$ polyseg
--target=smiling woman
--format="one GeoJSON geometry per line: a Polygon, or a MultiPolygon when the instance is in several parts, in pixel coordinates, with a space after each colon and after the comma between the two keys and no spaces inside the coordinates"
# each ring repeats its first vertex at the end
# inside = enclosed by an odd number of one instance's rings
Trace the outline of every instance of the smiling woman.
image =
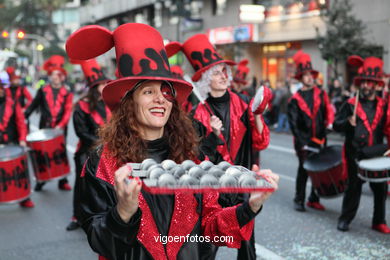
{"type": "MultiPolygon", "coordinates": [[[[139,163],[148,157],[158,162],[168,159],[180,164],[185,160],[198,160],[198,147],[197,136],[190,120],[179,107],[185,101],[192,88],[188,82],[172,77],[161,35],[152,27],[142,24],[123,24],[113,32],[99,26],[86,26],[75,32],[67,41],[67,53],[73,59],[88,59],[106,52],[115,44],[118,66],[118,79],[111,81],[104,87],[102,95],[105,102],[112,110],[111,120],[100,130],[100,146],[92,152],[84,167],[81,184],[81,215],[80,220],[85,231],[92,249],[105,259],[202,259],[203,255],[200,243],[192,240],[178,241],[176,237],[205,236],[212,238],[219,236],[231,236],[233,240],[217,243],[222,246],[239,247],[242,240],[249,239],[253,226],[253,219],[270,193],[255,194],[247,201],[241,205],[223,209],[218,205],[218,193],[193,194],[177,191],[172,195],[156,195],[142,189],[142,182],[138,178],[128,181],[133,171],[126,163],[132,162],[139,163]],[[165,237],[169,235],[175,241],[164,243],[157,237],[165,237]]],[[[270,173],[276,181],[277,177],[270,173]]]]}

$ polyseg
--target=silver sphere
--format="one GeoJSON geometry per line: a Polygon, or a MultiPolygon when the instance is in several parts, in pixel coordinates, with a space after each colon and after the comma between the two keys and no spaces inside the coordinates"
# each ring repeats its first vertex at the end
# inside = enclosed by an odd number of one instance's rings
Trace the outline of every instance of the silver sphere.
{"type": "Polygon", "coordinates": [[[183,161],[181,165],[183,168],[183,169],[187,171],[192,167],[196,165],[195,162],[194,162],[191,160],[186,160],[184,161],[183,161]]]}
{"type": "Polygon", "coordinates": [[[203,161],[198,165],[201,167],[206,171],[207,171],[213,166],[215,165],[210,161],[203,161]]]}
{"type": "Polygon", "coordinates": [[[179,180],[179,185],[186,186],[198,185],[199,184],[199,180],[186,174],[184,175],[182,175],[179,180]]]}
{"type": "Polygon", "coordinates": [[[219,166],[222,170],[226,171],[225,170],[231,166],[232,166],[229,162],[225,161],[220,161],[222,162],[218,163],[218,168],[219,166]]]}
{"type": "Polygon", "coordinates": [[[210,174],[206,174],[202,176],[200,180],[200,185],[207,186],[215,186],[219,184],[219,183],[218,179],[214,176],[210,174]]]}
{"type": "Polygon", "coordinates": [[[255,178],[252,175],[248,174],[242,174],[239,179],[238,182],[240,187],[255,187],[257,186],[257,182],[255,178]]]}
{"type": "Polygon", "coordinates": [[[143,160],[140,166],[140,169],[145,171],[149,170],[147,169],[153,165],[157,164],[157,163],[154,159],[148,158],[144,160],[143,160]]]}
{"type": "Polygon", "coordinates": [[[158,186],[165,187],[173,186],[176,185],[176,180],[172,175],[168,173],[163,173],[158,179],[158,186]]]}
{"type": "Polygon", "coordinates": [[[178,179],[183,175],[185,174],[185,171],[181,166],[177,165],[175,167],[170,170],[171,174],[176,178],[178,179]]]}
{"type": "Polygon", "coordinates": [[[221,168],[217,166],[215,166],[211,167],[208,171],[209,174],[211,174],[217,178],[219,178],[225,173],[221,168]]]}
{"type": "Polygon", "coordinates": [[[193,166],[193,167],[189,169],[188,174],[189,175],[197,179],[199,179],[207,172],[199,166],[193,166]]]}
{"type": "Polygon", "coordinates": [[[236,179],[240,179],[239,178],[243,173],[240,171],[241,170],[233,166],[232,166],[228,168],[225,173],[226,175],[230,175],[236,178],[236,179]]]}
{"type": "Polygon", "coordinates": [[[234,187],[238,186],[238,183],[236,178],[230,175],[228,175],[224,174],[224,176],[223,174],[219,180],[219,184],[220,183],[222,187],[234,187]]]}
{"type": "Polygon", "coordinates": [[[162,160],[161,165],[162,167],[167,170],[171,170],[173,168],[177,165],[173,160],[168,159],[163,161],[162,160]]]}
{"type": "Polygon", "coordinates": [[[149,169],[148,172],[148,178],[153,179],[159,179],[159,177],[163,174],[167,172],[162,168],[160,167],[156,167],[152,169],[149,169]]]}

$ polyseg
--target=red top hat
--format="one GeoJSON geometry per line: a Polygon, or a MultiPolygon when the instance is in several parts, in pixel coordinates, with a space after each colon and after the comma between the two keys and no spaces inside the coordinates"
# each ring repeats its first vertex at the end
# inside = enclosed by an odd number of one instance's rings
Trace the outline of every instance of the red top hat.
{"type": "Polygon", "coordinates": [[[304,72],[310,71],[313,76],[313,78],[317,78],[318,76],[318,71],[312,69],[311,58],[309,54],[302,52],[304,51],[299,50],[293,57],[293,59],[296,65],[296,73],[294,77],[296,79],[300,81],[304,72]]]}
{"type": "Polygon", "coordinates": [[[360,86],[362,80],[370,80],[375,81],[380,85],[384,85],[384,80],[383,82],[382,78],[384,74],[383,69],[383,61],[379,58],[371,56],[363,60],[364,59],[359,56],[355,55],[351,55],[353,56],[348,57],[347,63],[355,67],[359,67],[358,71],[358,75],[354,78],[354,85],[356,86],[360,86]]]}
{"type": "Polygon", "coordinates": [[[233,76],[233,81],[246,85],[247,85],[247,83],[246,78],[250,70],[246,65],[248,64],[248,60],[246,59],[243,60],[238,63],[238,64],[234,77],[233,76]]]}
{"type": "Polygon", "coordinates": [[[128,23],[120,26],[112,32],[102,26],[94,25],[84,26],[72,34],[67,41],[66,48],[68,54],[70,58],[78,60],[84,60],[96,57],[106,52],[115,46],[117,67],[117,73],[118,79],[109,82],[105,87],[102,94],[104,101],[111,109],[115,109],[124,95],[136,85],[140,80],[162,80],[170,82],[176,90],[178,104],[184,102],[192,89],[191,85],[186,81],[174,78],[171,73],[166,52],[164,47],[163,40],[159,32],[152,27],[144,24],[132,23],[128,23]]]}
{"type": "Polygon", "coordinates": [[[205,34],[196,34],[183,43],[182,50],[191,64],[195,71],[195,73],[192,78],[194,82],[198,81],[203,73],[213,66],[221,63],[225,63],[229,65],[235,65],[236,63],[232,61],[228,60],[223,60],[216,51],[214,47],[210,42],[205,34]]]}
{"type": "Polygon", "coordinates": [[[80,64],[87,82],[88,87],[93,87],[101,83],[105,83],[109,81],[105,76],[99,65],[96,60],[97,59],[92,59],[88,60],[69,60],[74,64],[80,64]]]}
{"type": "Polygon", "coordinates": [[[15,68],[11,66],[10,66],[6,68],[6,72],[8,73],[10,81],[14,80],[15,79],[19,79],[20,77],[20,76],[16,74],[15,68]]]}
{"type": "MultiPolygon", "coordinates": [[[[181,44],[178,42],[171,42],[166,45],[165,46],[165,47],[168,57],[169,58],[178,53],[181,49],[181,44]]],[[[174,78],[183,79],[184,75],[183,69],[178,65],[175,65],[171,66],[171,72],[174,78]]]]}
{"type": "Polygon", "coordinates": [[[44,62],[43,67],[44,70],[47,71],[48,75],[50,75],[53,71],[57,70],[61,71],[66,77],[67,73],[66,70],[62,67],[64,67],[65,59],[63,56],[59,55],[54,55],[52,56],[44,62]]]}

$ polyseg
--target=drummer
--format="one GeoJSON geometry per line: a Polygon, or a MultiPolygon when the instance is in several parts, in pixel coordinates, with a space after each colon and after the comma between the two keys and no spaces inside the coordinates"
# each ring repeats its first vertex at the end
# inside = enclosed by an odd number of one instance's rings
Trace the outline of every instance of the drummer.
{"type": "Polygon", "coordinates": [[[110,110],[102,99],[101,94],[103,88],[108,81],[99,65],[95,59],[84,61],[78,61],[82,68],[87,83],[88,91],[76,104],[73,115],[73,123],[76,134],[79,138],[79,143],[76,152],[74,156],[76,172],[74,189],[73,206],[73,215],[72,220],[66,228],[69,231],[77,229],[80,225],[78,220],[79,216],[79,201],[80,203],[79,184],[80,176],[82,168],[88,156],[90,150],[98,139],[97,135],[99,127],[103,125],[110,118],[111,114],[110,110]]]}
{"type": "MultiPolygon", "coordinates": [[[[375,90],[384,85],[381,77],[383,64],[381,59],[374,57],[370,57],[363,59],[357,56],[349,59],[349,63],[360,63],[360,67],[358,76],[354,78],[354,86],[360,88],[355,118],[353,115],[355,102],[357,97],[352,98],[342,105],[337,115],[333,126],[336,131],[345,133],[345,156],[348,173],[349,184],[345,192],[342,207],[342,212],[339,218],[337,229],[341,231],[348,231],[350,223],[354,218],[358,210],[362,188],[364,181],[357,176],[358,168],[356,160],[365,159],[360,156],[363,148],[383,144],[384,135],[389,136],[390,127],[385,127],[386,117],[386,106],[385,102],[381,97],[377,96],[375,90]]],[[[387,183],[383,182],[375,183],[371,182],[369,183],[374,195],[374,212],[372,222],[372,229],[386,234],[390,234],[390,229],[386,224],[385,215],[385,211],[387,192],[387,183]]]]}
{"type": "MultiPolygon", "coordinates": [[[[64,57],[57,55],[53,55],[44,63],[43,68],[48,72],[50,84],[47,85],[39,89],[31,104],[24,113],[27,119],[33,111],[38,110],[41,115],[40,118],[39,128],[51,128],[63,130],[66,137],[67,127],[72,111],[72,103],[73,95],[70,91],[67,86],[64,85],[65,78],[67,74],[65,69],[63,68],[64,62],[64,57]]],[[[59,189],[67,191],[71,191],[71,188],[66,177],[59,180],[58,185],[59,189]]],[[[35,191],[41,191],[43,186],[47,182],[38,182],[35,187],[35,191]]]]}
{"type": "MultiPolygon", "coordinates": [[[[294,202],[294,209],[302,212],[306,210],[304,204],[305,199],[306,183],[309,176],[303,166],[303,164],[309,153],[309,148],[319,149],[326,145],[326,130],[333,122],[334,116],[334,112],[329,102],[327,93],[315,86],[315,80],[318,76],[318,72],[312,68],[311,59],[310,55],[300,50],[295,54],[293,58],[297,68],[295,78],[303,83],[303,87],[294,94],[290,100],[288,106],[288,118],[290,127],[294,137],[294,146],[299,162],[298,170],[296,180],[296,188],[294,202]]],[[[312,186],[310,195],[306,205],[317,210],[325,210],[325,207],[321,204],[318,196],[315,191],[314,186],[312,186]]]]}
{"type": "MultiPolygon", "coordinates": [[[[23,112],[20,103],[12,99],[11,93],[9,90],[9,77],[7,73],[1,71],[0,76],[1,83],[0,81],[0,144],[14,144],[26,147],[27,126],[23,112]]],[[[35,206],[32,200],[29,198],[19,203],[21,206],[27,208],[32,208],[35,206]]]]}
{"type": "MultiPolygon", "coordinates": [[[[220,245],[239,247],[241,241],[249,238],[253,228],[253,219],[270,193],[255,193],[241,205],[223,209],[217,204],[218,193],[206,193],[201,196],[188,193],[177,192],[173,195],[154,195],[143,190],[139,179],[135,178],[127,185],[125,181],[133,170],[124,164],[130,162],[140,162],[149,156],[159,161],[169,158],[180,164],[185,159],[196,160],[198,152],[197,138],[191,122],[180,108],[180,104],[185,101],[192,89],[189,83],[172,77],[169,67],[161,35],[152,27],[142,24],[124,24],[117,28],[113,34],[103,27],[91,26],[83,28],[72,35],[67,43],[67,51],[69,56],[76,59],[99,55],[107,51],[115,44],[119,78],[107,84],[102,93],[104,101],[112,109],[112,118],[103,128],[100,135],[100,141],[103,146],[95,151],[88,160],[83,171],[82,200],[82,217],[83,227],[87,233],[91,247],[98,253],[108,259],[200,259],[201,253],[197,242],[175,240],[166,245],[155,239],[160,235],[174,234],[183,237],[206,235],[210,236],[227,235],[233,236],[234,242],[220,243],[220,245]],[[82,43],[99,43],[96,47],[91,48],[82,43]]],[[[277,186],[278,177],[268,171],[274,185],[277,186]]]]}
{"type": "Polygon", "coordinates": [[[10,66],[6,70],[9,76],[10,80],[10,85],[9,89],[12,95],[12,98],[20,103],[21,106],[23,111],[30,105],[32,101],[32,97],[26,86],[21,85],[21,80],[20,76],[16,73],[15,68],[10,66]]]}

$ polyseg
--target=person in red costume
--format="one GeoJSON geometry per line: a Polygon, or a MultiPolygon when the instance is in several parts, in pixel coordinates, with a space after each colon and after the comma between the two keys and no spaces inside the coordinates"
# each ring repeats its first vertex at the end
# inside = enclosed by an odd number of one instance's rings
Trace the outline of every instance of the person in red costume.
{"type": "MultiPolygon", "coordinates": [[[[294,146],[299,163],[296,181],[296,189],[294,201],[294,209],[302,212],[306,210],[304,204],[305,198],[306,184],[308,177],[307,171],[303,168],[303,163],[310,153],[309,149],[315,149],[323,147],[326,143],[326,129],[332,125],[334,118],[334,112],[329,101],[327,93],[315,86],[314,79],[318,76],[318,72],[312,68],[311,59],[309,55],[299,50],[293,58],[297,68],[295,78],[303,83],[303,87],[294,94],[290,100],[288,106],[288,118],[290,127],[294,137],[294,146]]],[[[320,203],[319,198],[312,186],[311,192],[306,205],[317,210],[325,210],[325,207],[320,203]]]]}
{"type": "MultiPolygon", "coordinates": [[[[1,83],[0,81],[0,144],[14,144],[26,147],[27,126],[25,120],[21,105],[19,102],[12,98],[12,93],[8,86],[9,82],[9,78],[7,74],[4,74],[0,76],[1,83]]],[[[29,208],[33,208],[35,205],[32,200],[28,198],[19,203],[22,207],[29,208]]]]}
{"type": "Polygon", "coordinates": [[[81,171],[90,151],[93,147],[98,139],[98,129],[109,120],[111,116],[110,110],[101,97],[102,90],[109,80],[105,76],[100,66],[94,58],[90,60],[82,61],[70,61],[73,63],[82,65],[81,66],[87,83],[88,91],[86,95],[82,96],[75,106],[73,114],[73,123],[76,134],[79,138],[79,142],[74,156],[76,172],[75,173],[74,195],[73,200],[73,214],[71,222],[68,225],[66,229],[69,231],[77,229],[80,225],[79,220],[78,222],[80,207],[80,197],[79,186],[81,171]]]}
{"type": "Polygon", "coordinates": [[[20,77],[16,72],[14,67],[7,67],[7,69],[6,70],[9,76],[10,80],[10,88],[9,88],[12,94],[12,98],[17,101],[20,102],[21,107],[23,111],[30,105],[32,101],[32,97],[30,93],[27,88],[27,87],[21,85],[21,81],[20,77]]]}
{"type": "MultiPolygon", "coordinates": [[[[69,57],[75,59],[89,59],[102,54],[115,46],[117,64],[118,78],[108,83],[102,93],[103,99],[112,111],[112,118],[102,129],[100,135],[100,146],[90,156],[85,165],[82,175],[81,193],[82,225],[88,236],[88,240],[93,250],[99,254],[102,259],[200,259],[201,255],[199,243],[181,240],[165,243],[158,239],[159,236],[214,236],[229,235],[234,237],[233,242],[219,243],[231,247],[239,247],[242,240],[249,239],[253,226],[253,220],[270,193],[255,193],[244,203],[233,207],[222,209],[218,203],[218,193],[213,192],[201,194],[195,194],[178,192],[170,195],[155,195],[144,190],[140,180],[136,178],[127,181],[133,170],[125,163],[132,162],[141,162],[146,158],[152,158],[159,162],[168,158],[180,163],[187,159],[196,160],[200,157],[197,144],[197,137],[190,120],[180,108],[193,88],[189,83],[172,76],[162,38],[158,31],[148,25],[129,23],[120,26],[112,32],[101,26],[92,25],[84,27],[73,33],[67,41],[66,47],[69,57]]],[[[276,189],[279,177],[270,171],[266,171],[276,189]]]]}
{"type": "MultiPolygon", "coordinates": [[[[64,85],[65,78],[67,74],[65,69],[63,68],[64,62],[64,57],[57,55],[53,55],[44,63],[43,68],[48,72],[50,84],[47,85],[39,89],[30,106],[26,109],[25,114],[27,119],[33,111],[38,110],[40,114],[39,128],[52,128],[64,130],[65,137],[67,132],[67,126],[71,115],[73,95],[70,91],[67,86],[64,85]]],[[[58,185],[59,189],[68,191],[72,190],[66,177],[59,180],[58,185]]],[[[35,191],[41,191],[43,186],[47,182],[41,182],[36,184],[35,191]]]]}
{"type": "MultiPolygon", "coordinates": [[[[358,56],[354,55],[349,57],[348,62],[353,65],[359,67],[358,76],[354,78],[354,85],[359,88],[359,97],[351,98],[342,105],[336,116],[334,124],[334,130],[345,133],[345,161],[348,174],[348,186],[344,194],[341,214],[338,221],[337,229],[344,232],[349,230],[349,226],[357,213],[364,181],[358,177],[358,171],[357,160],[368,159],[367,150],[383,146],[384,136],[390,141],[390,111],[387,111],[387,104],[382,98],[376,95],[376,89],[383,87],[384,83],[382,79],[383,69],[383,61],[375,57],[368,57],[364,60],[358,56]],[[355,116],[354,109],[356,103],[357,104],[355,116]],[[354,102],[358,98],[358,103],[354,102]]],[[[390,234],[390,229],[386,224],[386,203],[388,186],[387,182],[370,182],[369,184],[374,196],[374,209],[372,221],[372,229],[386,234],[390,234]]],[[[377,156],[382,156],[384,152],[380,152],[377,156]]]]}
{"type": "MultiPolygon", "coordinates": [[[[243,166],[250,169],[257,161],[259,151],[265,149],[269,143],[269,130],[264,121],[261,114],[264,110],[264,104],[268,102],[269,94],[263,95],[259,98],[252,99],[247,96],[235,93],[230,89],[232,78],[231,66],[235,65],[235,62],[222,59],[204,34],[198,34],[191,37],[182,44],[176,43],[177,48],[184,53],[195,71],[192,78],[203,101],[194,107],[191,115],[196,125],[198,134],[201,138],[200,150],[214,163],[226,161],[232,164],[243,166]]],[[[218,200],[222,207],[230,207],[241,203],[247,199],[248,194],[238,194],[222,193],[218,200]]],[[[255,259],[256,255],[254,243],[254,235],[252,234],[250,241],[243,241],[238,252],[237,259],[255,259]]],[[[204,253],[206,258],[211,259],[215,258],[218,249],[211,244],[205,244],[204,253]]],[[[262,88],[260,92],[270,93],[269,88],[262,88]]]]}

